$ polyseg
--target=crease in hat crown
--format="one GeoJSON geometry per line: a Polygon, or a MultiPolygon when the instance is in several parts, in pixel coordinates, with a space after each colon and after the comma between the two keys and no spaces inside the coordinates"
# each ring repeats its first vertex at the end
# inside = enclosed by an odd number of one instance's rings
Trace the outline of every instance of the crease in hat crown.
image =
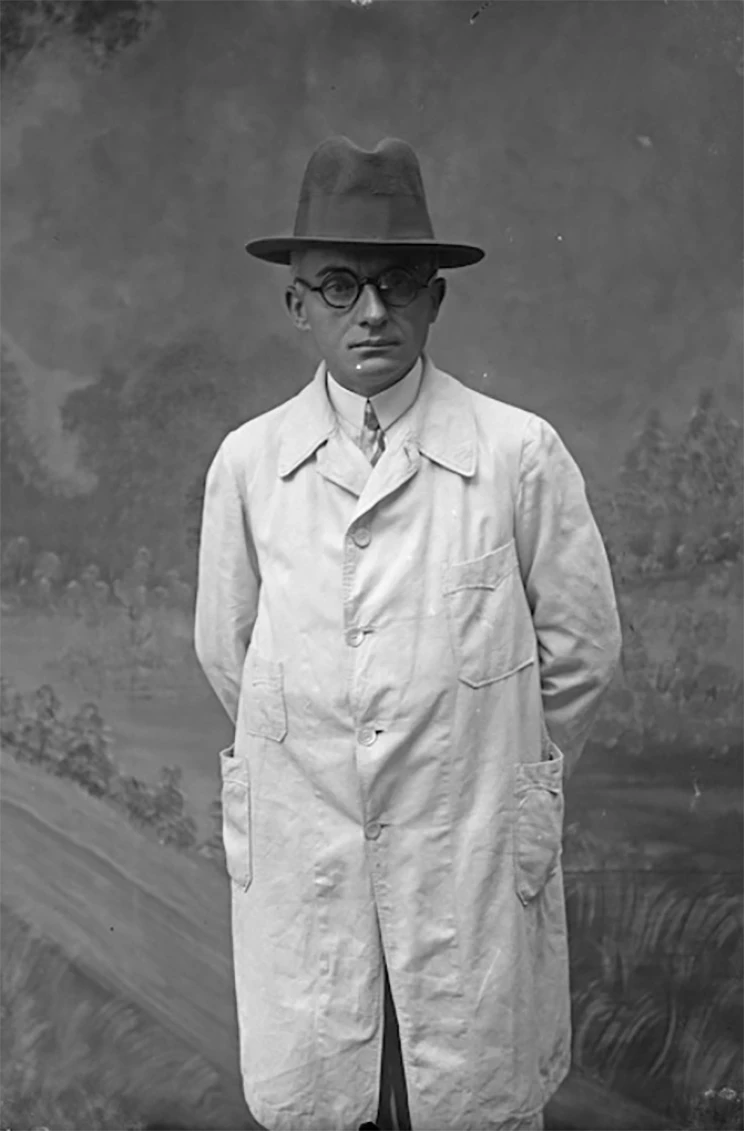
{"type": "Polygon", "coordinates": [[[482,249],[467,244],[443,242],[435,238],[418,159],[410,144],[396,138],[386,138],[372,151],[362,150],[346,137],[331,137],[321,144],[310,157],[303,177],[292,235],[255,240],[245,246],[249,253],[268,262],[289,264],[292,252],[304,247],[328,244],[345,244],[361,246],[417,248],[436,252],[439,267],[465,266],[479,261],[484,255],[482,249]]]}

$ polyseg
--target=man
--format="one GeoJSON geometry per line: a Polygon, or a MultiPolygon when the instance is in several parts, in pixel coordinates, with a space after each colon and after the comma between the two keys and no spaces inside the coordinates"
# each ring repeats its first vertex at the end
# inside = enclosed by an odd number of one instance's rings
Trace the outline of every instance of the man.
{"type": "Polygon", "coordinates": [[[476,263],[481,249],[435,240],[416,155],[405,143],[389,139],[367,153],[341,137],[319,146],[306,169],[293,236],[252,242],[247,250],[263,260],[292,266],[285,304],[297,329],[312,335],[322,359],[314,379],[294,399],[232,431],[223,442],[208,472],[202,526],[195,636],[199,661],[235,726],[235,746],[221,755],[225,847],[232,892],[233,950],[245,1095],[255,1117],[271,1131],[344,1131],[379,1124],[435,1131],[541,1128],[543,1107],[570,1068],[570,1028],[565,908],[560,864],[564,779],[575,764],[620,652],[619,625],[608,563],[577,466],[552,427],[535,415],[475,393],[437,368],[423,350],[446,291],[438,270],[476,263]]]}

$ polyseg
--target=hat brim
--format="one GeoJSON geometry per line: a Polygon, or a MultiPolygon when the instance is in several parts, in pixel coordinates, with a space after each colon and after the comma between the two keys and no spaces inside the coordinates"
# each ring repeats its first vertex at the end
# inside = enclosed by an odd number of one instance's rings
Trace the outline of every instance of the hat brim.
{"type": "Polygon", "coordinates": [[[245,245],[245,249],[249,254],[266,262],[289,266],[292,253],[303,249],[345,246],[378,250],[421,250],[436,254],[438,268],[449,269],[473,265],[484,258],[486,252],[476,246],[428,240],[394,241],[377,241],[344,238],[332,239],[296,237],[275,237],[252,241],[245,245]]]}

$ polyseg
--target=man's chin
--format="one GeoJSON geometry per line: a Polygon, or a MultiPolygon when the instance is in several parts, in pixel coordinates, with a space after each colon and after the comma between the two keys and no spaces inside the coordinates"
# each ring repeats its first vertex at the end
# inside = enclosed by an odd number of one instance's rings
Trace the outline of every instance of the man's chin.
{"type": "Polygon", "coordinates": [[[356,389],[359,385],[359,391],[371,395],[397,382],[409,371],[413,363],[383,354],[364,353],[357,357],[351,366],[347,366],[344,374],[337,378],[342,384],[356,389]]]}

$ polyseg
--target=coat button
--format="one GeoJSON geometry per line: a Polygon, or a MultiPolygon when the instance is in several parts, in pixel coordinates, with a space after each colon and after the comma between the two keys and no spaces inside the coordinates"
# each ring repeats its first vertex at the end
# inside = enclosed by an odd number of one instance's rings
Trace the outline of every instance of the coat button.
{"type": "Polygon", "coordinates": [[[360,729],[358,736],[358,741],[365,746],[371,746],[376,740],[376,732],[372,728],[367,727],[360,729]]]}
{"type": "Polygon", "coordinates": [[[346,637],[347,642],[352,648],[361,645],[364,635],[363,629],[356,627],[348,630],[346,637]]]}
{"type": "Polygon", "coordinates": [[[367,839],[374,840],[378,839],[381,834],[382,828],[381,823],[374,821],[367,823],[365,830],[365,835],[367,839]]]}
{"type": "Polygon", "coordinates": [[[370,544],[371,538],[370,531],[366,528],[360,528],[352,533],[352,538],[356,546],[362,548],[366,547],[370,544]]]}

